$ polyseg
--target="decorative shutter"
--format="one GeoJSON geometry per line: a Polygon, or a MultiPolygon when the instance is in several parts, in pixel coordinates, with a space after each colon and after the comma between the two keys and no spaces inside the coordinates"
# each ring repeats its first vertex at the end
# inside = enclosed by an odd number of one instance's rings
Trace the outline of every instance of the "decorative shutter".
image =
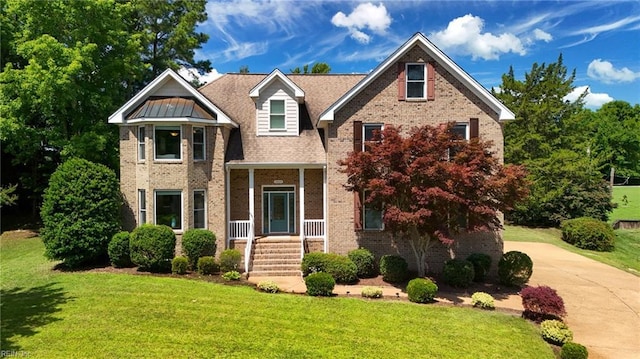
{"type": "Polygon", "coordinates": [[[405,63],[403,62],[399,62],[397,63],[398,69],[398,77],[397,81],[398,87],[398,100],[403,102],[406,98],[406,84],[405,67],[405,63]]]}
{"type": "Polygon", "coordinates": [[[435,100],[435,69],[434,64],[433,62],[429,62],[428,64],[427,62],[427,100],[435,100]]]}
{"type": "MultiPolygon", "coordinates": [[[[354,192],[354,230],[362,230],[362,205],[359,192],[354,192]]],[[[354,152],[361,152],[363,147],[363,140],[362,121],[354,121],[353,131],[353,138],[354,152]]]]}
{"type": "Polygon", "coordinates": [[[479,136],[479,119],[477,118],[470,118],[470,137],[471,139],[480,137],[479,136]]]}

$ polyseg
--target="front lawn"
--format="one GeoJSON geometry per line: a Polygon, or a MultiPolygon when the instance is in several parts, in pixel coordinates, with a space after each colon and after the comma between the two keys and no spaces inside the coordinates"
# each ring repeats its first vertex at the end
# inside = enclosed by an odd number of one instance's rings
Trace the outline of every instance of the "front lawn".
{"type": "Polygon", "coordinates": [[[609,221],[612,222],[619,219],[640,219],[640,186],[613,186],[613,202],[617,204],[617,206],[612,212],[609,217],[609,221]]]}
{"type": "Polygon", "coordinates": [[[504,241],[517,241],[549,243],[570,251],[640,276],[640,230],[616,230],[616,239],[614,252],[600,252],[580,249],[561,240],[562,235],[560,230],[555,228],[534,228],[506,225],[503,234],[504,241]]]}
{"type": "Polygon", "coordinates": [[[39,238],[9,239],[3,236],[0,245],[2,316],[1,349],[25,353],[31,357],[160,358],[166,357],[313,358],[393,357],[398,358],[432,357],[439,358],[553,358],[552,349],[541,339],[537,328],[523,319],[502,313],[435,305],[419,305],[406,302],[368,301],[352,298],[315,298],[298,295],[260,293],[249,287],[220,285],[203,281],[153,276],[82,272],[61,273],[49,271],[53,265],[42,257],[43,247],[39,238]]]}

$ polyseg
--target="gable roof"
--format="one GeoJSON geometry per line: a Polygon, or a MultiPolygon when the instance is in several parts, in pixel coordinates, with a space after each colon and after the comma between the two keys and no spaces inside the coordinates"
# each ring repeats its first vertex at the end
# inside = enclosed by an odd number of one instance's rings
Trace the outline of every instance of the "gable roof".
{"type": "Polygon", "coordinates": [[[207,110],[215,114],[216,118],[214,123],[225,126],[238,127],[238,125],[208,99],[194,88],[185,80],[179,75],[171,69],[167,69],[115,112],[108,118],[108,122],[114,124],[124,124],[128,122],[127,115],[135,110],[157,91],[170,81],[174,79],[196,102],[205,106],[207,110]]]}
{"type": "Polygon", "coordinates": [[[250,90],[249,95],[255,101],[260,95],[260,91],[265,88],[269,86],[272,82],[278,80],[280,81],[291,90],[298,103],[303,103],[305,94],[303,90],[299,87],[278,69],[277,68],[274,70],[254,87],[250,90]]]}
{"type": "Polygon", "coordinates": [[[421,33],[417,33],[412,37],[380,64],[368,75],[323,112],[318,119],[317,126],[320,128],[323,122],[330,122],[334,120],[334,114],[370,84],[399,60],[403,56],[415,46],[418,46],[429,55],[441,66],[452,75],[488,106],[497,113],[500,121],[515,119],[515,115],[503,104],[444,53],[431,42],[421,33]]]}

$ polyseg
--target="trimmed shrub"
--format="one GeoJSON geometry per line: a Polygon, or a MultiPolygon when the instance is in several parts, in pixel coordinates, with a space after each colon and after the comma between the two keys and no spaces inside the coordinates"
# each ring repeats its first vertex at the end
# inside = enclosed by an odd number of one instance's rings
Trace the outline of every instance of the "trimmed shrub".
{"type": "Polygon", "coordinates": [[[229,272],[225,272],[222,276],[222,278],[228,281],[235,281],[240,280],[241,276],[241,274],[237,271],[227,271],[229,272]]]}
{"type": "Polygon", "coordinates": [[[472,282],[474,278],[475,274],[473,265],[470,261],[459,259],[452,259],[447,261],[446,260],[443,270],[443,278],[446,283],[451,285],[455,287],[465,288],[469,286],[472,282]]]}
{"type": "Polygon", "coordinates": [[[311,296],[331,296],[335,285],[335,280],[330,274],[322,272],[319,272],[310,274],[304,279],[307,290],[307,294],[311,296]]]}
{"type": "Polygon", "coordinates": [[[215,258],[212,256],[203,256],[198,259],[197,266],[197,271],[202,275],[210,275],[216,273],[220,271],[219,265],[215,262],[215,258]]]}
{"type": "Polygon", "coordinates": [[[555,290],[547,286],[540,286],[536,287],[525,287],[520,293],[522,300],[522,304],[524,309],[523,313],[523,317],[538,322],[549,319],[560,319],[566,315],[563,299],[559,296],[555,290]]]}
{"type": "Polygon", "coordinates": [[[301,268],[303,275],[307,275],[311,273],[320,272],[324,272],[330,274],[337,283],[352,283],[357,281],[357,267],[348,257],[330,253],[322,253],[315,252],[305,254],[302,261],[301,268]]]}
{"type": "Polygon", "coordinates": [[[544,320],[540,325],[542,338],[546,341],[552,344],[558,345],[562,345],[569,342],[573,339],[573,335],[572,331],[568,328],[566,324],[561,321],[557,320],[544,320]]]}
{"type": "Polygon", "coordinates": [[[171,267],[171,260],[173,260],[176,241],[176,235],[170,227],[163,225],[144,224],[133,231],[130,238],[130,249],[132,261],[143,270],[153,271],[168,271],[171,267]]]}
{"type": "Polygon", "coordinates": [[[488,254],[482,253],[472,253],[465,259],[473,264],[474,272],[474,277],[473,282],[483,282],[490,270],[492,259],[488,254]]]}
{"type": "Polygon", "coordinates": [[[580,344],[572,342],[566,342],[562,347],[560,354],[560,359],[588,359],[588,351],[586,347],[580,344]]]}
{"type": "Polygon", "coordinates": [[[494,299],[490,294],[483,292],[474,292],[471,298],[472,300],[472,304],[474,307],[478,307],[482,309],[490,309],[488,310],[495,309],[495,306],[494,299]]]}
{"type": "Polygon", "coordinates": [[[114,235],[109,243],[108,248],[108,253],[111,264],[115,267],[130,267],[132,264],[130,256],[130,247],[129,243],[130,237],[130,233],[125,231],[121,231],[114,235]]]}
{"type": "Polygon", "coordinates": [[[361,293],[362,297],[371,298],[380,298],[383,296],[383,292],[382,288],[369,286],[365,286],[364,288],[363,286],[361,293]]]}
{"type": "Polygon", "coordinates": [[[188,268],[188,260],[186,257],[182,256],[176,256],[172,261],[172,273],[181,275],[186,273],[188,268]]]}
{"type": "Polygon", "coordinates": [[[377,274],[375,266],[375,257],[369,250],[362,248],[348,252],[348,258],[357,266],[357,276],[360,278],[368,278],[375,277],[377,274]]]}
{"type": "Polygon", "coordinates": [[[533,264],[529,256],[524,253],[517,251],[510,251],[503,255],[498,264],[498,274],[500,283],[509,286],[521,286],[527,283],[532,274],[533,264]]]}
{"type": "Polygon", "coordinates": [[[564,221],[561,225],[562,235],[562,239],[566,242],[583,249],[599,251],[611,251],[614,249],[615,237],[615,233],[610,225],[605,222],[596,219],[584,217],[564,221]]]}
{"type": "Polygon", "coordinates": [[[380,272],[382,275],[385,282],[393,283],[397,283],[402,282],[407,279],[408,275],[408,265],[405,259],[399,256],[395,255],[383,255],[380,260],[380,272]]]}
{"type": "Polygon", "coordinates": [[[82,159],[73,158],[62,163],[50,177],[48,186],[44,192],[41,210],[42,228],[41,237],[45,247],[45,256],[50,259],[61,260],[68,268],[76,268],[83,265],[100,262],[107,259],[108,245],[113,236],[120,230],[120,210],[122,199],[118,181],[114,172],[105,166],[82,159]]]}
{"type": "Polygon", "coordinates": [[[417,278],[410,280],[406,288],[409,300],[413,302],[420,303],[427,303],[433,301],[438,290],[438,286],[429,279],[421,278],[417,278]]]}
{"type": "Polygon", "coordinates": [[[214,256],[216,249],[216,236],[210,231],[205,229],[193,228],[185,231],[182,240],[182,248],[188,259],[191,268],[195,268],[197,265],[198,259],[203,256],[214,256]]]}
{"type": "Polygon", "coordinates": [[[220,256],[220,270],[223,272],[236,271],[240,268],[241,258],[242,260],[242,255],[240,251],[235,249],[227,249],[222,252],[220,256]]]}
{"type": "Polygon", "coordinates": [[[278,293],[280,290],[276,282],[270,281],[262,281],[257,284],[257,287],[260,291],[270,293],[278,293]]]}

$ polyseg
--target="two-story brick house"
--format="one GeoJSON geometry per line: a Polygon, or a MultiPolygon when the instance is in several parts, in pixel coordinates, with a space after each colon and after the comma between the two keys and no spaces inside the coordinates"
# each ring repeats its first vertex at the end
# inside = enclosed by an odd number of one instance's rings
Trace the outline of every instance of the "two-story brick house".
{"type": "MultiPolygon", "coordinates": [[[[238,248],[244,253],[245,269],[254,274],[297,274],[301,255],[309,251],[326,251],[344,254],[358,247],[368,248],[377,255],[400,254],[411,263],[416,261],[408,245],[394,240],[384,231],[380,213],[363,206],[363,195],[345,191],[346,177],[337,162],[355,150],[364,150],[362,143],[385,124],[402,125],[405,129],[426,124],[434,125],[454,121],[456,130],[468,138],[479,137],[494,141],[493,151],[500,159],[504,155],[501,121],[513,119],[514,114],[419,32],[405,43],[367,75],[311,74],[284,74],[277,69],[269,74],[228,74],[196,90],[172,70],[167,70],[111,116],[108,122],[120,125],[121,188],[125,199],[124,224],[130,230],[142,223],[167,224],[179,235],[188,228],[207,228],[217,235],[218,251],[228,248],[238,248]]],[[[500,233],[476,233],[462,236],[453,247],[436,247],[428,261],[432,270],[439,270],[444,260],[478,251],[488,253],[496,259],[503,253],[500,233]]]]}

